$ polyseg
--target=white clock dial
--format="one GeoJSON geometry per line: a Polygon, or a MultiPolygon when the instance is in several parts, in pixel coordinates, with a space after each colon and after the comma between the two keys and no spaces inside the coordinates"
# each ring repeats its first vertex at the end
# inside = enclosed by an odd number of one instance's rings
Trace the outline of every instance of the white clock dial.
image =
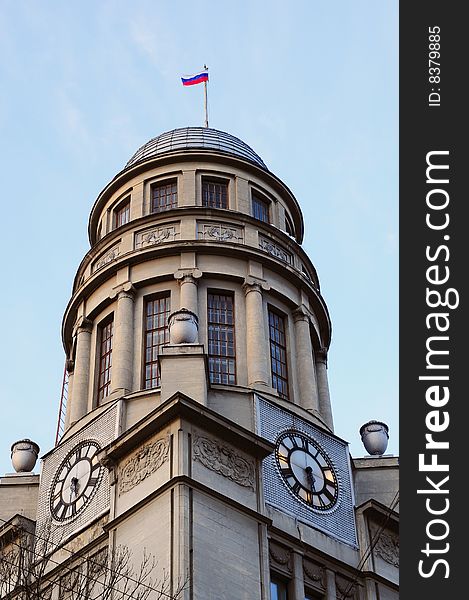
{"type": "Polygon", "coordinates": [[[290,490],[299,500],[310,508],[321,511],[329,510],[336,504],[338,497],[338,481],[335,471],[329,458],[316,442],[311,438],[300,432],[292,430],[284,433],[277,440],[275,455],[277,466],[284,482],[290,490]]]}
{"type": "Polygon", "coordinates": [[[67,521],[76,517],[86,506],[94,494],[103,476],[103,468],[97,460],[97,454],[101,448],[97,442],[88,440],[80,443],[70,451],[62,462],[57,471],[51,487],[50,496],[50,508],[53,518],[58,521],[67,521]]]}

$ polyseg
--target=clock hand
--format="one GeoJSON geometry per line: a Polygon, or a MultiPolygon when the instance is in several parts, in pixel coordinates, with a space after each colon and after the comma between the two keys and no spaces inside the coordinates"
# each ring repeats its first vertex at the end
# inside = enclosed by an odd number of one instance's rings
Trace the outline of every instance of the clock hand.
{"type": "Polygon", "coordinates": [[[314,476],[312,467],[308,465],[305,469],[307,476],[308,481],[310,484],[312,492],[316,492],[315,483],[315,478],[314,476]]]}

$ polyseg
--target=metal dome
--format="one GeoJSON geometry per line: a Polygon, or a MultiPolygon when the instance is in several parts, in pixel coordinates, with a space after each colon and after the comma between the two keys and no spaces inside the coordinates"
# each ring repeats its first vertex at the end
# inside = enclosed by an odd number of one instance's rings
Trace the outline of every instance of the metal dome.
{"type": "Polygon", "coordinates": [[[196,149],[213,150],[246,160],[266,170],[266,166],[262,160],[246,143],[232,135],[222,131],[204,127],[188,127],[171,130],[152,139],[139,148],[124,167],[129,168],[137,164],[156,157],[170,153],[196,149]]]}

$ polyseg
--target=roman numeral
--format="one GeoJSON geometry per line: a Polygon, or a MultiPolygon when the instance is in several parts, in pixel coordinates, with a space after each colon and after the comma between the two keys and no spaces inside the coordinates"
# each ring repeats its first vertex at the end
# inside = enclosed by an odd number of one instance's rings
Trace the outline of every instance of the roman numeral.
{"type": "Polygon", "coordinates": [[[326,488],[325,488],[322,493],[328,498],[329,502],[332,502],[334,499],[334,494],[333,494],[326,488]]]}
{"type": "Polygon", "coordinates": [[[98,477],[91,477],[88,482],[88,486],[86,487],[92,487],[96,485],[98,481],[98,477]]]}
{"type": "Polygon", "coordinates": [[[301,486],[299,482],[295,480],[294,485],[293,483],[292,489],[294,493],[298,494],[302,486],[301,486]]]}
{"type": "Polygon", "coordinates": [[[287,478],[292,477],[293,477],[293,471],[288,467],[282,467],[281,470],[282,475],[287,478]]]}

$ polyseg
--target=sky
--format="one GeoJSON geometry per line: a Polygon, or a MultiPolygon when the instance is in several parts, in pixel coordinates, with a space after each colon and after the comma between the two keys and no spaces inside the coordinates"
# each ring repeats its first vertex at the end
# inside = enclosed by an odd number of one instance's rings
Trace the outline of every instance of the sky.
{"type": "Polygon", "coordinates": [[[102,189],[143,143],[163,132],[179,127],[204,125],[203,86],[182,87],[180,76],[197,72],[207,63],[210,79],[208,89],[209,125],[237,136],[253,148],[271,170],[287,184],[302,207],[305,223],[304,248],[315,266],[332,321],[332,341],[327,361],[335,434],[349,442],[352,457],[366,456],[359,434],[360,426],[373,418],[389,425],[388,454],[399,455],[398,361],[398,0],[278,1],[151,0],[118,1],[0,0],[0,139],[2,292],[0,296],[0,476],[11,471],[10,444],[26,437],[37,442],[43,455],[54,446],[65,358],[61,340],[61,322],[78,265],[88,249],[87,226],[90,209],[102,189]]]}

